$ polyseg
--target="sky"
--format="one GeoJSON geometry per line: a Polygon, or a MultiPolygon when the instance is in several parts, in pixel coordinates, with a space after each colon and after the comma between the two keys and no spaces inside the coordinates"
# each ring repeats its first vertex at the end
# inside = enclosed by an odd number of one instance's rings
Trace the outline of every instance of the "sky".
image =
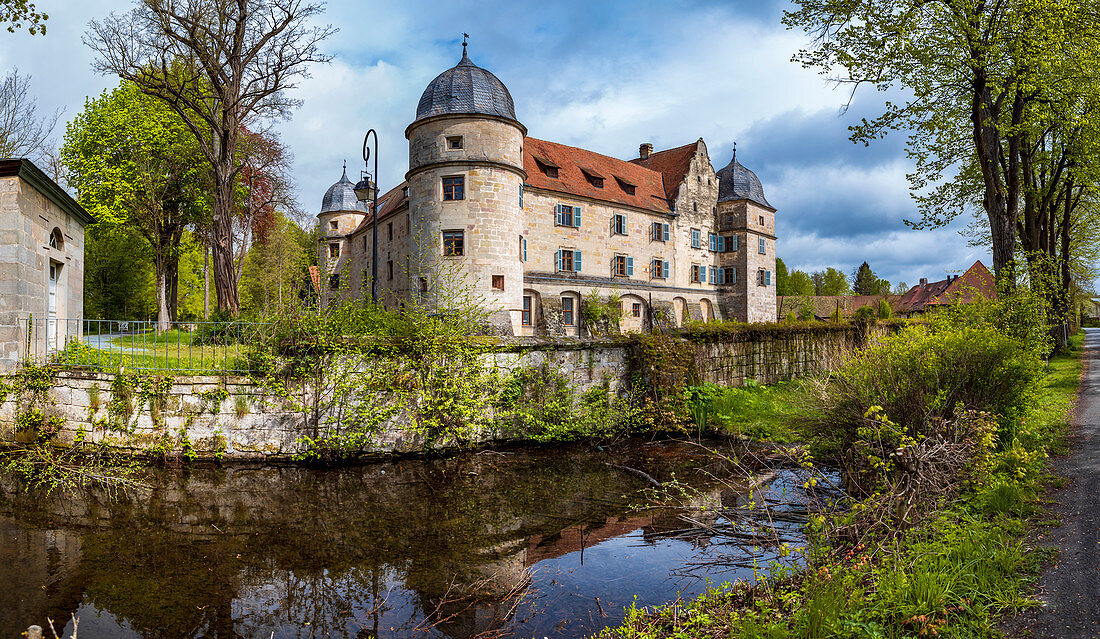
{"type": "MultiPolygon", "coordinates": [[[[430,81],[460,59],[462,32],[470,33],[469,56],[504,82],[513,97],[517,115],[531,135],[625,159],[637,157],[639,143],[652,142],[659,151],[704,138],[716,170],[728,163],[736,141],[739,161],[757,173],[777,214],[778,254],[790,268],[811,271],[833,266],[850,274],[865,260],[880,278],[914,284],[923,276],[936,281],[979,260],[991,265],[988,248],[970,247],[960,233],[969,218],[937,230],[911,230],[903,221],[918,216],[908,189],[904,135],[893,134],[869,147],[848,141],[848,126],[878,113],[884,98],[872,90],[858,93],[847,110],[848,93],[789,60],[807,39],[780,24],[786,0],[656,1],[393,1],[332,0],[321,21],[339,29],[322,47],[334,59],[328,64],[315,66],[290,94],[303,103],[290,120],[275,124],[294,157],[294,177],[301,209],[313,216],[326,189],[339,178],[345,159],[353,182],[362,166],[362,138],[370,127],[379,132],[380,183],[385,190],[401,182],[409,161],[404,129],[412,121],[420,94],[430,81]]],[[[80,42],[90,20],[132,8],[130,0],[37,0],[38,7],[50,14],[46,36],[0,33],[0,71],[15,67],[28,76],[42,112],[63,111],[55,136],[60,141],[66,123],[81,111],[85,100],[117,85],[117,78],[98,75],[92,69],[93,53],[80,42]]]]}

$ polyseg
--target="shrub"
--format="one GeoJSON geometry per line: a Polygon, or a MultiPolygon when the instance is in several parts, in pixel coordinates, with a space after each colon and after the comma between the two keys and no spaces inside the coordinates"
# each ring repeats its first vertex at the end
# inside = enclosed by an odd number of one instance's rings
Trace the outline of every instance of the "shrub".
{"type": "Polygon", "coordinates": [[[892,308],[887,300],[884,297],[879,303],[877,309],[877,314],[879,319],[888,319],[892,318],[893,314],[892,308]]]}
{"type": "Polygon", "coordinates": [[[811,390],[804,419],[823,438],[845,451],[861,438],[858,431],[864,424],[868,410],[876,405],[911,438],[920,439],[926,435],[931,425],[952,419],[959,407],[993,413],[1005,427],[1022,410],[1035,388],[1041,372],[1041,360],[1020,342],[991,326],[974,323],[959,323],[947,330],[937,330],[925,325],[907,326],[896,334],[885,337],[855,355],[829,377],[809,385],[811,390]]]}
{"type": "Polygon", "coordinates": [[[862,322],[864,323],[874,321],[876,313],[874,309],[869,305],[865,305],[858,308],[853,314],[852,321],[857,322],[862,322]]]}

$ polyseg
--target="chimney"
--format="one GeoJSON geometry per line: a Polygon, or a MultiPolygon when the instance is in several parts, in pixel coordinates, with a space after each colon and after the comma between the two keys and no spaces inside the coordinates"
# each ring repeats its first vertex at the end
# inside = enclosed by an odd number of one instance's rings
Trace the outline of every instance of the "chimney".
{"type": "Polygon", "coordinates": [[[652,153],[654,148],[653,144],[648,142],[640,144],[639,149],[639,155],[640,159],[647,159],[652,153]]]}
{"type": "Polygon", "coordinates": [[[927,286],[928,282],[927,278],[921,278],[919,282],[919,286],[923,287],[927,286]]]}

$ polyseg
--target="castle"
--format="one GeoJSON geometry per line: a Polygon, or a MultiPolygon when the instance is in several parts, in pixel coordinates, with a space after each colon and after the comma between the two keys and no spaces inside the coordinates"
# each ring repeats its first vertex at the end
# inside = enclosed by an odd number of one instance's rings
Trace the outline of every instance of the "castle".
{"type": "MultiPolygon", "coordinates": [[[[656,323],[679,325],[688,320],[775,321],[775,209],[767,202],[758,176],[734,159],[715,172],[703,140],[655,153],[652,144],[641,144],[638,157],[629,161],[531,137],[516,117],[511,93],[495,75],[471,62],[464,43],[460,62],[431,81],[421,96],[415,118],[404,133],[409,142],[409,169],[404,182],[378,198],[378,287],[380,302],[392,308],[412,299],[435,305],[448,280],[458,277],[493,311],[491,320],[497,330],[511,335],[584,335],[581,301],[595,289],[603,300],[618,298],[622,308],[621,331],[642,330],[656,323]]],[[[365,203],[359,202],[345,173],[325,194],[319,215],[322,304],[340,295],[368,297],[371,289],[372,223],[365,203]]]]}

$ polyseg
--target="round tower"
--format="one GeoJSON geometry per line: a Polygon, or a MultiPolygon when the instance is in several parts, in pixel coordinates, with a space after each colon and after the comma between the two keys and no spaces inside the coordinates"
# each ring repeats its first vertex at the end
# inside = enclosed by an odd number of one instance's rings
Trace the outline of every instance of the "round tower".
{"type": "Polygon", "coordinates": [[[722,254],[723,267],[736,269],[736,284],[726,289],[719,297],[728,317],[743,322],[771,322],[777,320],[777,306],[775,282],[776,249],[775,210],[766,199],[761,182],[755,173],[738,162],[735,146],[731,163],[716,172],[719,183],[717,207],[718,222],[720,230],[734,232],[742,249],[722,254]]]}
{"type": "Polygon", "coordinates": [[[414,121],[405,131],[410,150],[408,179],[410,208],[410,290],[432,305],[480,303],[492,311],[491,323],[504,333],[518,333],[522,308],[523,268],[520,250],[522,226],[521,191],[526,175],[523,169],[522,147],[526,129],[515,117],[513,100],[504,84],[488,71],[475,65],[467,56],[465,45],[459,64],[435,77],[422,94],[414,121]]]}
{"type": "Polygon", "coordinates": [[[317,215],[320,227],[318,246],[318,263],[321,267],[321,298],[326,301],[334,296],[341,287],[340,276],[346,269],[352,258],[350,254],[352,248],[347,238],[360,225],[367,215],[366,203],[358,201],[354,192],[354,184],[347,178],[345,162],[343,173],[339,181],[332,185],[324,194],[320,211],[317,215]]]}

